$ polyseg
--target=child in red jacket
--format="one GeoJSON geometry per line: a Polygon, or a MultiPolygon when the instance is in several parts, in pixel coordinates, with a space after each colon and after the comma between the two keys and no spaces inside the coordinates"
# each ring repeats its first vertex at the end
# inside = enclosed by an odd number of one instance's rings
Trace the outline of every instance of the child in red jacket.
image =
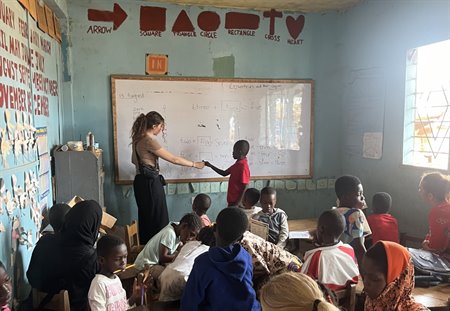
{"type": "Polygon", "coordinates": [[[373,196],[372,203],[373,214],[367,217],[368,222],[372,232],[372,246],[376,243],[381,240],[386,241],[390,241],[394,242],[399,243],[399,237],[398,224],[396,219],[389,213],[392,203],[392,198],[388,193],[384,192],[378,192],[373,196]]]}

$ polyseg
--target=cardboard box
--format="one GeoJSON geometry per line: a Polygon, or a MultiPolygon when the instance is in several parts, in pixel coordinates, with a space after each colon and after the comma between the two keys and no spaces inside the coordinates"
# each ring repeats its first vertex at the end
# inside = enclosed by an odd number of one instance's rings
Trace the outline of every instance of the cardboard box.
{"type": "MultiPolygon", "coordinates": [[[[102,213],[101,227],[105,227],[110,229],[113,227],[117,220],[116,218],[106,212],[106,208],[103,207],[102,209],[103,215],[102,213]]],[[[82,201],[84,201],[84,199],[78,196],[74,196],[70,201],[65,204],[70,205],[68,206],[72,207],[76,204],[82,201]]]]}

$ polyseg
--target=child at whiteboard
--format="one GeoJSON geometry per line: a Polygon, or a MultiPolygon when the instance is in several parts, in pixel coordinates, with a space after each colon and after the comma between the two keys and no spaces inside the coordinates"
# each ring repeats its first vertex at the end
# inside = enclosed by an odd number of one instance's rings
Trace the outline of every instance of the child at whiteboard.
{"type": "Polygon", "coordinates": [[[234,143],[232,157],[237,160],[234,164],[225,171],[218,168],[213,165],[207,161],[205,161],[205,166],[208,166],[221,176],[226,176],[230,175],[228,186],[227,197],[227,202],[229,207],[234,206],[238,206],[240,202],[243,195],[245,189],[250,180],[250,172],[247,159],[247,155],[249,151],[250,146],[247,140],[240,140],[234,143]]]}

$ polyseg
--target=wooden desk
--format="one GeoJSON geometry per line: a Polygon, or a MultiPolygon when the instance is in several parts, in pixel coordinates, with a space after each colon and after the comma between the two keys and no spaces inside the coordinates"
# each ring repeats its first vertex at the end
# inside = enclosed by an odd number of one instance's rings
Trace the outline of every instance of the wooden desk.
{"type": "Polygon", "coordinates": [[[422,288],[416,287],[413,291],[413,295],[416,301],[433,310],[449,310],[450,294],[450,284],[439,284],[441,285],[434,286],[427,288],[422,288]]]}
{"type": "Polygon", "coordinates": [[[289,236],[290,241],[288,245],[288,251],[299,257],[301,260],[303,257],[305,252],[313,248],[312,239],[313,234],[316,229],[317,223],[317,219],[313,218],[308,219],[302,219],[288,220],[289,230],[290,231],[289,236]],[[295,235],[295,233],[300,233],[300,235],[295,235]]]}
{"type": "Polygon", "coordinates": [[[317,219],[315,218],[311,218],[309,219],[302,219],[288,220],[289,230],[292,231],[307,231],[312,232],[316,230],[317,224],[317,219]]]}

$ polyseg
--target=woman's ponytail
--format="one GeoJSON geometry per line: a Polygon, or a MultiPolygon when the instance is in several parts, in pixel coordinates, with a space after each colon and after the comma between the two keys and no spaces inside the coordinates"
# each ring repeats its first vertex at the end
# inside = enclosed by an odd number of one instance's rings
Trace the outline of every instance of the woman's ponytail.
{"type": "Polygon", "coordinates": [[[133,143],[139,140],[145,133],[147,129],[147,119],[146,117],[142,112],[136,119],[133,124],[131,132],[132,143],[133,143]]]}

